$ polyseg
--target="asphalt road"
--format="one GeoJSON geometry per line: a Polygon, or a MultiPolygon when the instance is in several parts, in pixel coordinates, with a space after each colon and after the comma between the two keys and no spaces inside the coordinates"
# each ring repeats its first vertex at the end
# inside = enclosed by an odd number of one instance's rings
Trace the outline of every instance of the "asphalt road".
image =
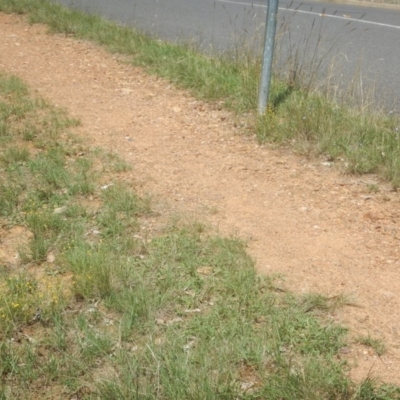
{"type": "MultiPolygon", "coordinates": [[[[347,89],[355,80],[358,93],[366,99],[373,90],[376,104],[385,104],[386,109],[400,112],[400,7],[390,9],[342,4],[293,0],[280,0],[278,15],[279,44],[275,53],[283,65],[286,59],[297,52],[306,69],[322,60],[319,72],[322,82],[329,75],[343,89],[347,89]]],[[[95,13],[164,39],[176,41],[184,41],[193,40],[205,50],[226,50],[245,42],[258,45],[262,42],[267,0],[112,0],[54,0],[61,4],[91,13],[95,13]]]]}

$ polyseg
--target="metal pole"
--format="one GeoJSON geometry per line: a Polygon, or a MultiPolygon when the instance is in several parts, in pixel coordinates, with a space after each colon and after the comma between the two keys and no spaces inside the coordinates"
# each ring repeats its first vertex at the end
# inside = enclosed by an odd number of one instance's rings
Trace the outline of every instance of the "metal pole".
{"type": "Polygon", "coordinates": [[[268,5],[265,35],[263,58],[261,77],[261,81],[259,90],[258,113],[259,115],[263,115],[267,106],[271,76],[272,65],[277,19],[278,4],[279,0],[268,0],[268,5]]]}

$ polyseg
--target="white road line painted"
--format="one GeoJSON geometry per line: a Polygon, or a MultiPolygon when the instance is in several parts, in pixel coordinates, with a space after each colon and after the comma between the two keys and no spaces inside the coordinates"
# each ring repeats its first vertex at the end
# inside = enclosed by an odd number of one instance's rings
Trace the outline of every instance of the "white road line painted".
{"type": "MultiPolygon", "coordinates": [[[[294,13],[298,13],[314,15],[325,18],[330,18],[341,19],[347,21],[351,21],[359,23],[367,24],[384,27],[398,29],[400,30],[400,26],[393,25],[359,19],[356,19],[349,17],[334,15],[318,13],[319,12],[306,11],[302,10],[279,7],[279,10],[286,11],[290,11],[294,13]]],[[[233,4],[241,5],[258,7],[263,8],[267,8],[267,5],[257,4],[252,4],[244,2],[229,0],[216,0],[217,2],[233,4]]]]}

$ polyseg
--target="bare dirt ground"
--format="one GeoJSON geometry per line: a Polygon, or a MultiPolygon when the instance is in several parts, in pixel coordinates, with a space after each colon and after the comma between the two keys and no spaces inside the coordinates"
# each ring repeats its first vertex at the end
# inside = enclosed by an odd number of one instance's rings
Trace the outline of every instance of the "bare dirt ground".
{"type": "MultiPolygon", "coordinates": [[[[91,146],[99,146],[117,153],[134,167],[131,174],[144,190],[154,196],[157,207],[190,214],[205,220],[224,234],[234,234],[248,241],[249,250],[260,273],[283,273],[285,287],[298,293],[317,292],[330,296],[344,293],[352,297],[356,306],[348,306],[333,314],[333,319],[351,328],[352,337],[369,334],[384,341],[389,351],[379,358],[372,349],[353,343],[340,354],[352,364],[351,377],[358,380],[369,374],[389,382],[400,384],[400,196],[379,182],[380,192],[370,192],[368,184],[377,182],[376,178],[347,176],[319,160],[308,160],[285,150],[276,150],[257,145],[253,137],[238,134],[244,130],[230,113],[199,101],[159,79],[121,62],[119,58],[92,44],[63,36],[47,34],[45,26],[28,26],[23,17],[0,14],[0,71],[16,74],[51,102],[67,109],[70,114],[81,119],[80,133],[91,146]]],[[[0,232],[0,247],[8,238],[0,232]]]]}

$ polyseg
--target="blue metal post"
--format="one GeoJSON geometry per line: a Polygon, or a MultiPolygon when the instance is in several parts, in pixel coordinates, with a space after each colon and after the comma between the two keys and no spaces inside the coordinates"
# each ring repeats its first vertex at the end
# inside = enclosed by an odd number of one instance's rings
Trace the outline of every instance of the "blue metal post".
{"type": "Polygon", "coordinates": [[[271,80],[272,64],[276,30],[277,18],[278,4],[279,0],[268,0],[267,20],[266,23],[264,47],[262,67],[260,88],[259,89],[258,114],[260,115],[264,114],[267,106],[270,84],[271,80]]]}

